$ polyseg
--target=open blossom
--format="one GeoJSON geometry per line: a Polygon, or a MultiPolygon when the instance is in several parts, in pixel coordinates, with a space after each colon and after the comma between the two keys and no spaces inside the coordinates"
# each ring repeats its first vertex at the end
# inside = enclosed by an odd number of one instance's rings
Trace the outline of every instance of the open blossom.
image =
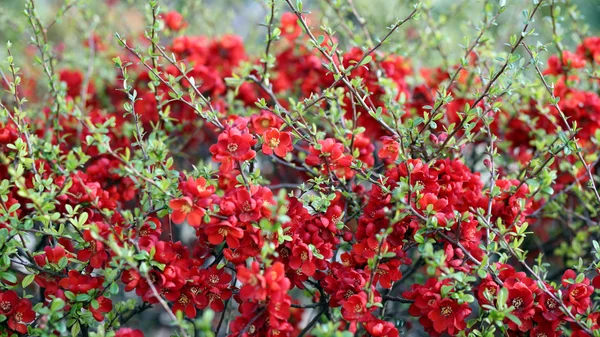
{"type": "Polygon", "coordinates": [[[562,292],[567,295],[563,297],[566,305],[572,307],[572,311],[575,313],[582,314],[591,306],[591,296],[594,291],[594,287],[590,285],[590,281],[588,278],[584,278],[582,282],[576,283],[578,282],[569,283],[568,279],[574,280],[577,278],[577,274],[573,270],[569,269],[563,274],[562,281],[562,285],[567,289],[562,292]]]}
{"type": "Polygon", "coordinates": [[[471,310],[466,303],[462,304],[459,304],[454,300],[447,298],[436,301],[435,300],[427,317],[433,322],[433,329],[438,333],[446,332],[451,335],[454,335],[460,331],[463,331],[466,327],[465,317],[471,313],[471,310]]]}
{"type": "Polygon", "coordinates": [[[92,305],[89,306],[89,310],[91,311],[94,318],[95,319],[100,322],[104,320],[104,315],[112,310],[112,301],[104,296],[101,296],[97,298],[96,299],[98,303],[98,307],[96,308],[92,305]]]}
{"type": "Polygon", "coordinates": [[[382,139],[382,146],[378,152],[378,156],[382,159],[388,159],[391,161],[395,161],[399,154],[400,146],[398,142],[391,137],[385,136],[380,139],[382,139]]]}
{"type": "Polygon", "coordinates": [[[353,158],[351,155],[344,153],[344,145],[331,138],[326,138],[328,139],[318,141],[318,146],[311,146],[309,150],[309,154],[306,158],[306,164],[313,166],[321,165],[325,172],[330,171],[334,172],[339,175],[348,178],[353,177],[353,172],[350,168],[353,158]]]}
{"type": "Polygon", "coordinates": [[[33,311],[31,302],[27,299],[20,299],[15,308],[13,312],[8,319],[8,328],[21,334],[25,334],[27,331],[27,325],[32,322],[36,316],[34,311],[33,311]]]}
{"type": "Polygon", "coordinates": [[[249,268],[240,265],[237,269],[237,277],[244,285],[240,290],[240,296],[245,300],[252,299],[258,301],[265,300],[267,295],[266,282],[265,277],[261,274],[261,270],[258,262],[254,261],[249,268]]]}
{"type": "Polygon", "coordinates": [[[16,308],[20,299],[16,292],[9,290],[10,291],[0,292],[0,314],[7,316],[12,315],[16,308]]]}
{"type": "Polygon", "coordinates": [[[230,249],[234,249],[240,246],[240,239],[244,236],[244,232],[241,228],[237,227],[229,221],[224,220],[215,224],[211,224],[207,225],[204,231],[208,236],[208,240],[212,245],[217,245],[225,241],[230,249]]]}
{"type": "Polygon", "coordinates": [[[201,198],[207,198],[213,195],[215,191],[215,187],[209,184],[204,177],[200,177],[196,179],[190,176],[186,182],[185,180],[185,190],[190,193],[192,197],[201,198]]]}
{"type": "Polygon", "coordinates": [[[266,110],[262,110],[259,114],[254,114],[251,118],[251,126],[254,133],[259,134],[263,134],[269,130],[274,128],[279,129],[283,122],[276,115],[271,112],[266,110]]]}
{"type": "Polygon", "coordinates": [[[221,133],[218,138],[218,142],[210,147],[210,151],[214,161],[221,163],[219,170],[223,172],[229,171],[234,168],[236,163],[250,160],[254,158],[256,153],[252,148],[256,143],[258,141],[249,133],[246,126],[248,122],[244,119],[241,118],[236,120],[234,125],[221,133]]]}
{"type": "Polygon", "coordinates": [[[357,323],[367,321],[369,318],[371,309],[367,307],[367,295],[364,291],[349,297],[342,306],[342,316],[347,320],[351,322],[350,331],[355,332],[357,328],[357,323]]]}
{"type": "Polygon", "coordinates": [[[264,142],[262,148],[263,153],[267,155],[275,154],[280,157],[285,157],[285,155],[293,149],[291,136],[289,132],[282,131],[272,128],[264,132],[263,137],[264,142]]]}
{"type": "Polygon", "coordinates": [[[290,267],[297,269],[301,269],[302,273],[308,276],[312,276],[315,272],[316,268],[315,259],[311,250],[305,244],[301,244],[294,247],[292,251],[292,257],[289,263],[290,267]]]}
{"type": "Polygon", "coordinates": [[[175,199],[170,201],[169,205],[173,210],[172,217],[172,221],[176,224],[180,224],[187,220],[188,224],[192,226],[199,226],[202,222],[205,214],[205,210],[201,208],[194,204],[192,200],[188,197],[181,197],[183,198],[175,199]]]}

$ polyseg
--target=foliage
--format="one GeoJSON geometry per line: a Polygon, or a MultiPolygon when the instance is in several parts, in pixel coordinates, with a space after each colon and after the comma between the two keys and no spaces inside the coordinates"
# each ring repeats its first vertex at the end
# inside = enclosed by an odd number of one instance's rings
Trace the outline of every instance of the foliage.
{"type": "MultiPolygon", "coordinates": [[[[580,23],[581,14],[570,0],[483,1],[481,9],[465,8],[465,2],[443,8],[431,0],[402,5],[401,16],[382,30],[376,21],[386,19],[390,12],[373,17],[361,1],[265,0],[262,44],[219,30],[219,11],[213,12],[211,33],[201,34],[191,14],[199,3],[168,8],[158,0],[139,2],[64,3],[54,15],[42,15],[34,0],[27,0],[17,27],[27,27],[30,46],[21,38],[6,45],[0,108],[0,336],[126,336],[161,335],[163,329],[176,336],[238,336],[395,337],[401,334],[475,336],[600,336],[599,302],[600,275],[598,156],[600,137],[600,103],[599,88],[600,40],[580,23]],[[53,33],[73,15],[87,34],[58,43],[53,33]],[[459,43],[444,27],[458,17],[465,39],[459,43]],[[127,27],[137,16],[146,28],[127,27]]],[[[210,4],[200,4],[203,15],[211,16],[210,4]]]]}

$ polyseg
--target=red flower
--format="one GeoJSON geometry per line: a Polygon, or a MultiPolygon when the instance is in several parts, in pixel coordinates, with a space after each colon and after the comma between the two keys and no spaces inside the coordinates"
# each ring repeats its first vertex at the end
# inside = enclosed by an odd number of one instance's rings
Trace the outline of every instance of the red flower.
{"type": "Polygon", "coordinates": [[[266,110],[262,110],[260,115],[253,115],[251,118],[251,124],[254,132],[258,134],[263,134],[271,128],[279,128],[282,123],[280,119],[274,114],[266,110]]]}
{"type": "Polygon", "coordinates": [[[490,300],[494,301],[500,288],[496,282],[490,279],[483,281],[479,286],[477,294],[478,299],[480,304],[491,304],[490,300]]]}
{"type": "Polygon", "coordinates": [[[584,314],[591,304],[591,296],[594,291],[594,287],[590,285],[590,281],[587,277],[580,283],[569,283],[568,279],[575,280],[577,276],[573,270],[568,270],[563,274],[562,281],[563,287],[566,287],[566,291],[562,292],[567,294],[563,299],[567,307],[572,306],[572,313],[584,314]]]}
{"type": "Polygon", "coordinates": [[[391,161],[395,161],[399,154],[400,146],[398,142],[391,137],[387,136],[382,136],[382,148],[378,152],[378,156],[382,159],[388,159],[391,161]]]}
{"type": "Polygon", "coordinates": [[[215,191],[215,186],[209,185],[204,177],[200,177],[196,179],[189,177],[185,184],[185,189],[191,193],[194,197],[201,198],[205,198],[209,197],[213,195],[215,191]]]}
{"type": "Polygon", "coordinates": [[[299,37],[302,33],[301,27],[298,24],[298,18],[293,13],[285,12],[281,17],[281,27],[282,35],[288,40],[292,41],[299,37]]]}
{"type": "MultiPolygon", "coordinates": [[[[89,261],[91,266],[94,268],[102,268],[108,260],[109,256],[107,251],[104,246],[103,242],[99,240],[95,240],[90,229],[83,231],[83,237],[85,241],[89,243],[88,247],[81,250],[77,253],[77,258],[82,261],[89,261]]],[[[107,231],[108,227],[105,223],[101,222],[95,222],[96,225],[101,233],[107,231]]]]}
{"type": "Polygon", "coordinates": [[[384,321],[379,319],[368,322],[365,326],[366,331],[373,337],[398,337],[399,333],[397,329],[392,322],[384,321]]]}
{"type": "Polygon", "coordinates": [[[538,325],[534,327],[531,331],[529,335],[531,337],[552,337],[561,336],[560,332],[557,333],[556,328],[556,327],[551,324],[538,324],[538,325]]]}
{"type": "Polygon", "coordinates": [[[42,254],[34,256],[34,259],[38,265],[43,267],[48,263],[54,264],[58,264],[60,260],[64,257],[70,256],[61,245],[57,245],[55,248],[48,246],[44,247],[45,254],[42,254]]]}
{"type": "Polygon", "coordinates": [[[353,172],[350,168],[353,159],[352,155],[348,155],[344,154],[344,148],[343,144],[339,143],[333,138],[327,138],[327,139],[319,141],[317,146],[310,146],[309,153],[305,160],[308,165],[314,166],[322,164],[325,172],[331,171],[343,177],[350,178],[353,176],[353,172]]]}
{"type": "Polygon", "coordinates": [[[5,292],[0,292],[0,314],[7,316],[9,316],[13,313],[17,306],[19,302],[19,297],[16,292],[12,291],[7,291],[5,292]]]}
{"type": "Polygon", "coordinates": [[[178,31],[182,29],[187,26],[187,24],[184,20],[182,15],[179,12],[175,11],[171,11],[161,16],[164,22],[165,22],[165,26],[169,28],[170,30],[174,31],[178,31]]]}
{"type": "Polygon", "coordinates": [[[104,317],[104,315],[112,310],[112,301],[104,296],[101,296],[97,298],[96,299],[98,303],[98,307],[94,309],[94,306],[90,304],[89,309],[95,319],[99,322],[103,321],[104,317]]]}
{"type": "Polygon", "coordinates": [[[137,329],[125,328],[121,328],[116,332],[115,337],[144,337],[144,335],[142,331],[137,329]]]}
{"type": "MultiPolygon", "coordinates": [[[[378,265],[373,281],[375,283],[379,282],[382,287],[386,289],[391,289],[393,283],[401,279],[402,278],[402,274],[400,270],[400,261],[396,259],[387,262],[378,264],[378,265]]],[[[365,271],[370,274],[370,269],[366,267],[365,271]]]]}
{"type": "Polygon", "coordinates": [[[26,324],[31,323],[35,318],[35,313],[32,309],[32,305],[30,301],[26,299],[21,299],[18,303],[13,313],[10,317],[8,321],[8,325],[9,329],[17,332],[23,334],[27,333],[27,328],[26,324]]]}
{"type": "Polygon", "coordinates": [[[218,245],[224,241],[226,241],[229,248],[233,249],[238,248],[240,244],[239,240],[245,235],[242,229],[235,226],[229,221],[224,220],[216,224],[212,224],[207,226],[204,231],[208,236],[208,241],[214,245],[218,245]]]}
{"type": "Polygon", "coordinates": [[[563,64],[561,64],[561,58],[555,55],[550,56],[547,62],[549,67],[542,73],[545,75],[558,75],[563,74],[565,69],[574,69],[581,68],[585,67],[586,62],[584,58],[577,54],[571,52],[565,49],[562,53],[562,58],[563,64]]]}
{"type": "Polygon", "coordinates": [[[186,291],[182,291],[177,297],[173,305],[173,312],[181,311],[185,313],[188,318],[195,318],[196,314],[196,309],[194,301],[194,296],[186,291]]]}
{"type": "Polygon", "coordinates": [[[254,158],[256,153],[251,147],[256,144],[257,140],[253,138],[252,134],[248,133],[246,126],[247,122],[245,119],[241,118],[236,120],[234,125],[221,133],[218,137],[218,142],[210,147],[210,151],[214,161],[221,163],[219,168],[220,172],[226,172],[232,170],[236,162],[241,162],[250,160],[254,158]]]}
{"type": "Polygon", "coordinates": [[[266,281],[263,275],[260,274],[260,267],[257,261],[253,261],[249,269],[243,266],[238,266],[237,271],[237,275],[238,279],[244,284],[240,290],[240,295],[241,299],[245,301],[251,299],[257,301],[261,301],[265,300],[267,295],[266,290],[266,281]]]}
{"type": "Polygon", "coordinates": [[[61,287],[72,292],[76,294],[86,293],[90,290],[95,289],[102,289],[103,277],[93,277],[89,275],[83,275],[79,272],[75,270],[70,270],[67,277],[61,279],[59,283],[61,287]]]}
{"type": "Polygon", "coordinates": [[[543,318],[550,322],[555,322],[562,318],[564,314],[561,310],[559,303],[546,293],[544,291],[537,300],[542,310],[542,314],[543,318]]]}
{"type": "Polygon", "coordinates": [[[301,243],[293,247],[292,253],[292,257],[289,262],[289,266],[294,269],[301,269],[304,274],[310,277],[316,272],[316,267],[311,250],[305,244],[301,243]]]}
{"type": "Polygon", "coordinates": [[[125,286],[124,290],[128,292],[131,291],[137,287],[140,282],[141,278],[142,279],[140,274],[134,269],[128,269],[123,272],[121,276],[121,280],[125,285],[125,286]]]}
{"type": "Polygon", "coordinates": [[[428,205],[432,205],[433,207],[433,211],[439,212],[440,211],[444,209],[448,204],[448,200],[442,198],[438,199],[438,198],[435,194],[431,193],[427,193],[423,195],[423,196],[419,201],[420,208],[423,210],[427,209],[428,205]]]}
{"type": "Polygon", "coordinates": [[[285,157],[286,154],[293,149],[292,144],[292,140],[291,136],[289,132],[280,132],[278,129],[272,128],[263,133],[263,138],[264,142],[262,146],[262,150],[264,154],[269,155],[273,154],[273,152],[280,157],[285,157]]]}
{"type": "Polygon", "coordinates": [[[428,317],[433,323],[434,330],[438,333],[446,332],[451,335],[454,335],[460,331],[463,331],[466,327],[465,318],[472,312],[467,303],[459,304],[454,300],[448,298],[444,298],[434,303],[431,310],[428,315],[428,317]]]}
{"type": "Polygon", "coordinates": [[[365,321],[369,316],[369,311],[367,307],[367,294],[363,292],[350,296],[346,302],[342,306],[342,314],[343,318],[351,322],[351,326],[350,331],[355,332],[356,330],[356,323],[365,321]]]}
{"type": "MultiPolygon", "coordinates": [[[[523,282],[518,281],[514,278],[510,278],[504,283],[509,292],[508,296],[507,305],[511,306],[515,309],[511,313],[519,318],[522,324],[518,326],[512,320],[506,319],[506,320],[510,329],[514,330],[527,331],[531,328],[532,324],[531,319],[535,313],[533,292],[528,285],[523,282]]],[[[533,284],[534,288],[535,284],[533,284]]]]}
{"type": "Polygon", "coordinates": [[[187,221],[190,226],[197,227],[201,225],[205,214],[205,210],[195,205],[189,197],[182,197],[182,198],[171,200],[169,204],[170,208],[174,210],[171,216],[172,221],[176,224],[182,224],[187,218],[187,221]]]}

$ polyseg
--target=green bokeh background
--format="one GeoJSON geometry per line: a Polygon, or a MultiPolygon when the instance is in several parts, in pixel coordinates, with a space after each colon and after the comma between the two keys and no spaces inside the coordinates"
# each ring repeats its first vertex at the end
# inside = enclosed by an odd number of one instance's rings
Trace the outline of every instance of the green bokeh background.
{"type": "MultiPolygon", "coordinates": [[[[82,38],[88,35],[90,29],[114,42],[110,36],[117,31],[125,36],[132,31],[141,32],[145,27],[144,17],[147,6],[147,0],[117,0],[114,7],[106,6],[107,0],[36,0],[36,6],[45,23],[52,22],[61,8],[73,2],[77,2],[77,8],[69,10],[49,32],[49,36],[53,43],[63,43],[68,47],[75,48],[81,45],[82,38]]],[[[264,22],[268,0],[161,0],[162,10],[177,10],[183,13],[190,24],[186,34],[199,35],[219,35],[225,33],[233,33],[243,36],[250,53],[262,51],[265,29],[260,24],[264,22]]],[[[427,0],[433,20],[439,27],[443,37],[441,47],[454,60],[463,53],[459,46],[465,36],[473,36],[475,32],[474,24],[481,20],[484,0],[427,0]]],[[[406,15],[415,1],[405,0],[353,0],[375,37],[383,37],[388,27],[406,15]]],[[[23,14],[25,0],[0,0],[0,45],[11,39],[16,48],[22,47],[28,43],[30,33],[26,18],[23,14]]],[[[522,25],[522,9],[531,8],[532,0],[506,0],[508,10],[499,17],[496,31],[499,47],[507,40],[503,39],[517,32],[522,25]]],[[[576,19],[578,26],[589,27],[588,35],[600,35],[600,0],[554,0],[560,8],[568,4],[577,4],[585,17],[576,19]]],[[[325,23],[336,30],[341,30],[330,5],[347,0],[304,0],[304,10],[313,13],[319,20],[312,22],[313,28],[325,23]]],[[[536,30],[540,41],[547,43],[551,41],[550,24],[541,18],[550,12],[547,6],[540,9],[536,30]]],[[[567,49],[577,43],[568,31],[564,31],[563,43],[567,49]]],[[[286,10],[284,1],[278,0],[279,14],[286,10]]],[[[440,60],[431,60],[437,56],[425,54],[429,65],[440,60]]],[[[409,54],[411,48],[401,49],[400,53],[409,54]]],[[[416,29],[423,29],[423,24],[413,24],[416,29]]],[[[501,0],[487,0],[493,4],[501,0]]],[[[4,48],[0,48],[0,55],[4,54],[4,48]]],[[[403,44],[396,37],[395,43],[403,44]]],[[[568,16],[563,10],[562,16],[568,16]]]]}

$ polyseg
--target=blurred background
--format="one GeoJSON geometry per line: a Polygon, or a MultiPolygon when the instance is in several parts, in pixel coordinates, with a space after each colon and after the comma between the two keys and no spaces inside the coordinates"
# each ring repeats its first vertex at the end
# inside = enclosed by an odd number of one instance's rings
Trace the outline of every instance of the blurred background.
{"type": "MultiPolygon", "coordinates": [[[[49,23],[56,21],[49,30],[49,38],[55,43],[74,48],[82,43],[92,31],[108,43],[114,43],[113,33],[118,32],[123,35],[140,34],[146,28],[147,0],[35,0],[39,15],[49,23]]],[[[163,11],[176,10],[182,13],[188,22],[187,34],[212,36],[232,33],[243,37],[250,55],[262,49],[266,29],[261,26],[267,13],[269,0],[161,0],[163,11]]],[[[442,36],[435,39],[448,57],[458,57],[462,52],[458,45],[464,37],[474,35],[476,24],[482,20],[483,7],[487,4],[507,3],[507,11],[498,18],[497,37],[509,36],[517,31],[506,31],[507,26],[517,30],[523,18],[520,12],[531,7],[532,0],[422,0],[428,9],[428,17],[410,25],[419,31],[430,30],[433,36],[436,32],[442,36]]],[[[354,5],[375,37],[381,37],[387,32],[387,28],[406,15],[416,1],[412,0],[353,0],[354,5]]],[[[23,14],[26,0],[0,0],[0,44],[10,40],[19,47],[28,43],[30,34],[27,19],[23,14]]],[[[582,32],[595,36],[600,30],[600,0],[546,0],[561,8],[561,14],[571,20],[570,25],[575,23],[582,32]]],[[[347,0],[304,0],[304,12],[310,12],[314,29],[323,23],[337,31],[342,30],[339,19],[344,19],[349,25],[359,27],[351,12],[346,11],[347,0]]],[[[539,19],[549,14],[549,6],[544,6],[538,16],[538,24],[544,24],[537,32],[544,43],[550,42],[552,32],[549,23],[539,19]]],[[[567,48],[578,43],[565,24],[563,43],[567,48]]],[[[288,11],[283,0],[278,2],[279,12],[288,11]]],[[[507,40],[498,40],[500,46],[507,40]]],[[[0,48],[0,55],[6,52],[0,48]]]]}

